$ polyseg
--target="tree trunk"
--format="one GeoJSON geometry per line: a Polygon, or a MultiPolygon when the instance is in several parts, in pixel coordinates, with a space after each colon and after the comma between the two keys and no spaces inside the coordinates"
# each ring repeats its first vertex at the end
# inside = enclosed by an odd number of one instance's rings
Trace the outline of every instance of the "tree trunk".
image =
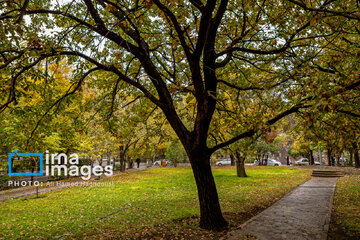
{"type": "Polygon", "coordinates": [[[231,164],[231,166],[235,166],[235,159],[233,154],[230,154],[231,164]]]}
{"type": "Polygon", "coordinates": [[[338,168],[340,165],[340,158],[341,154],[340,153],[336,153],[335,155],[336,161],[335,160],[336,164],[335,164],[338,168]]]}
{"type": "Polygon", "coordinates": [[[134,164],[134,161],[130,158],[129,157],[128,164],[128,169],[132,169],[134,164]]]}
{"type": "Polygon", "coordinates": [[[314,161],[313,150],[310,150],[309,153],[309,157],[310,157],[309,161],[309,165],[314,165],[314,161]]]}
{"type": "Polygon", "coordinates": [[[125,158],[124,160],[121,156],[120,159],[120,170],[121,172],[125,172],[126,168],[126,163],[125,158]]]}
{"type": "Polygon", "coordinates": [[[356,168],[360,168],[360,160],[359,151],[358,150],[354,152],[355,167],[356,168]]]}
{"type": "Polygon", "coordinates": [[[241,155],[239,152],[235,152],[236,157],[236,161],[237,175],[239,177],[247,177],[247,175],[245,169],[245,161],[246,157],[242,156],[241,155]]]}
{"type": "Polygon", "coordinates": [[[197,186],[199,202],[200,204],[200,227],[204,229],[215,230],[220,230],[229,225],[222,215],[215,183],[212,173],[210,163],[210,156],[201,153],[194,156],[189,156],[193,172],[197,186]]]}
{"type": "Polygon", "coordinates": [[[121,172],[125,172],[126,166],[125,160],[121,158],[123,157],[120,156],[120,170],[121,172]]]}
{"type": "Polygon", "coordinates": [[[125,172],[126,168],[126,163],[125,154],[124,147],[122,146],[120,146],[120,170],[121,172],[125,172]]]}
{"type": "Polygon", "coordinates": [[[354,143],[353,146],[354,159],[355,163],[355,168],[360,168],[360,160],[359,151],[356,143],[354,143]]]}
{"type": "Polygon", "coordinates": [[[327,152],[328,166],[331,166],[331,152],[333,152],[329,149],[328,148],[327,152]]]}
{"type": "Polygon", "coordinates": [[[267,166],[268,164],[268,155],[266,155],[265,161],[264,165],[267,166]]]}
{"type": "Polygon", "coordinates": [[[353,166],[354,154],[352,149],[350,149],[349,152],[350,157],[349,162],[350,163],[348,163],[351,168],[353,166]]]}

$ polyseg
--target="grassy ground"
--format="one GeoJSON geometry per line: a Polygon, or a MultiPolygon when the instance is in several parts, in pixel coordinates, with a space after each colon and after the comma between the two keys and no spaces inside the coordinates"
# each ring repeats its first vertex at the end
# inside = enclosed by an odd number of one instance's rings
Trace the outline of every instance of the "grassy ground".
{"type": "MultiPolygon", "coordinates": [[[[197,229],[199,212],[196,188],[191,169],[187,168],[157,168],[122,175],[104,180],[114,182],[113,186],[95,187],[74,187],[59,191],[50,192],[37,199],[18,199],[0,203],[0,239],[49,239],[66,234],[65,239],[108,239],[115,238],[119,239],[152,238],[190,239],[196,237],[200,239],[216,239],[222,234],[205,231],[197,229]],[[104,219],[99,218],[112,213],[116,213],[104,219]]],[[[234,225],[239,224],[254,214],[270,205],[289,191],[310,178],[310,171],[285,167],[247,167],[248,178],[236,178],[235,168],[229,167],[220,167],[213,170],[224,215],[234,225]]]]}
{"type": "Polygon", "coordinates": [[[334,198],[334,203],[332,215],[332,221],[330,226],[329,239],[360,239],[360,175],[348,175],[338,180],[334,198]]]}

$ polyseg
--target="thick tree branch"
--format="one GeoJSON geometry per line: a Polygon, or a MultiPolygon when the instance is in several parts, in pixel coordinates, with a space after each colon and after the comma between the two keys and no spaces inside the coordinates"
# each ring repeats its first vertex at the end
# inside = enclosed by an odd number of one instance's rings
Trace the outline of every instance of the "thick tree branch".
{"type": "Polygon", "coordinates": [[[25,13],[25,11],[29,3],[29,0],[25,0],[23,6],[21,8],[20,13],[21,13],[17,21],[16,20],[16,24],[20,23],[22,20],[25,13]]]}
{"type": "Polygon", "coordinates": [[[157,6],[170,20],[177,34],[180,41],[180,43],[183,49],[188,60],[189,61],[191,61],[192,57],[189,46],[187,44],[184,35],[184,30],[182,30],[180,25],[177,20],[175,15],[164,5],[158,0],[154,0],[154,2],[157,6]]]}
{"type": "Polygon", "coordinates": [[[92,1],[90,0],[83,0],[87,8],[90,13],[90,14],[94,20],[96,24],[96,28],[107,31],[107,29],[104,22],[103,21],[92,3],[92,1]]]}
{"type": "Polygon", "coordinates": [[[195,62],[199,61],[200,58],[203,51],[204,46],[206,42],[207,36],[209,32],[210,28],[209,27],[213,20],[212,19],[212,15],[216,5],[216,0],[208,0],[206,5],[202,10],[202,15],[200,21],[200,25],[197,40],[196,46],[193,54],[195,62]]]}
{"type": "Polygon", "coordinates": [[[228,4],[228,0],[221,0],[219,7],[215,16],[214,23],[212,27],[217,30],[219,26],[226,11],[228,4]]]}
{"type": "Polygon", "coordinates": [[[360,81],[358,81],[345,87],[345,90],[351,90],[355,89],[360,86],[360,81]]]}
{"type": "MultiPolygon", "coordinates": [[[[234,137],[229,140],[219,144],[209,149],[210,152],[212,153],[235,142],[239,140],[244,138],[253,136],[256,132],[258,130],[254,129],[251,129],[239,135],[234,137]]],[[[273,118],[267,121],[267,124],[270,126],[274,124],[281,119],[291,114],[299,111],[300,110],[298,109],[310,107],[308,106],[306,106],[300,103],[289,109],[279,114],[273,118]]]]}
{"type": "Polygon", "coordinates": [[[360,116],[360,114],[359,114],[352,112],[344,110],[339,109],[339,110],[336,111],[342,113],[343,113],[347,115],[349,115],[353,117],[359,118],[360,116]]]}
{"type": "Polygon", "coordinates": [[[192,4],[194,6],[199,10],[201,11],[202,10],[204,6],[202,2],[200,1],[202,0],[190,0],[190,1],[192,4]]]}

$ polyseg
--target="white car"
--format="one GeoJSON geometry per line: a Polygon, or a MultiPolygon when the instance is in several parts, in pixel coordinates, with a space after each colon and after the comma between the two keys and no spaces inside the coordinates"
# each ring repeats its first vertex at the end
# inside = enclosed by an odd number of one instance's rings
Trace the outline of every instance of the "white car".
{"type": "Polygon", "coordinates": [[[222,160],[221,160],[217,162],[216,161],[216,166],[227,166],[231,165],[231,159],[226,159],[222,160]]]}
{"type": "MultiPolygon", "coordinates": [[[[268,158],[267,160],[267,166],[281,166],[281,162],[278,161],[274,159],[268,158]]],[[[265,164],[266,163],[266,159],[262,159],[261,161],[257,160],[254,161],[254,165],[257,166],[261,163],[260,162],[263,164],[265,164]]]]}
{"type": "Polygon", "coordinates": [[[309,165],[309,160],[307,158],[303,158],[295,162],[296,165],[309,165]]]}
{"type": "Polygon", "coordinates": [[[274,159],[268,158],[267,161],[267,166],[281,166],[281,162],[278,161],[274,159]]]}
{"type": "MultiPolygon", "coordinates": [[[[309,165],[309,160],[307,158],[303,158],[295,162],[296,165],[309,165]]],[[[320,162],[316,161],[314,161],[314,165],[321,165],[320,162]]]]}

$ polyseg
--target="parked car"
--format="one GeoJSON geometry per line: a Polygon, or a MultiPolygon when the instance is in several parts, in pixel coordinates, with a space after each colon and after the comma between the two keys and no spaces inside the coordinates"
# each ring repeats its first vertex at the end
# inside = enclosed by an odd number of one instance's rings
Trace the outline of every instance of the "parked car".
{"type": "Polygon", "coordinates": [[[295,162],[296,165],[309,165],[309,160],[307,158],[303,158],[295,162]]]}
{"type": "Polygon", "coordinates": [[[274,159],[268,158],[267,161],[267,166],[281,166],[281,162],[278,161],[274,159]]]}
{"type": "Polygon", "coordinates": [[[226,166],[231,165],[231,159],[230,158],[228,159],[221,160],[216,162],[216,166],[226,166]]]}
{"type": "MultiPolygon", "coordinates": [[[[281,166],[281,162],[278,161],[274,159],[268,158],[267,161],[267,166],[281,166]]],[[[259,165],[259,161],[257,160],[255,160],[254,163],[254,165],[257,165],[255,166],[259,165]]],[[[266,159],[262,159],[261,162],[263,162],[265,165],[266,159]]]]}
{"type": "MultiPolygon", "coordinates": [[[[303,158],[295,162],[295,165],[309,165],[309,159],[305,158],[303,158]]],[[[314,165],[321,165],[320,162],[316,161],[314,161],[314,165]]]]}
{"type": "Polygon", "coordinates": [[[152,164],[155,166],[171,166],[172,164],[172,162],[165,159],[161,159],[161,160],[156,161],[152,164]]]}

